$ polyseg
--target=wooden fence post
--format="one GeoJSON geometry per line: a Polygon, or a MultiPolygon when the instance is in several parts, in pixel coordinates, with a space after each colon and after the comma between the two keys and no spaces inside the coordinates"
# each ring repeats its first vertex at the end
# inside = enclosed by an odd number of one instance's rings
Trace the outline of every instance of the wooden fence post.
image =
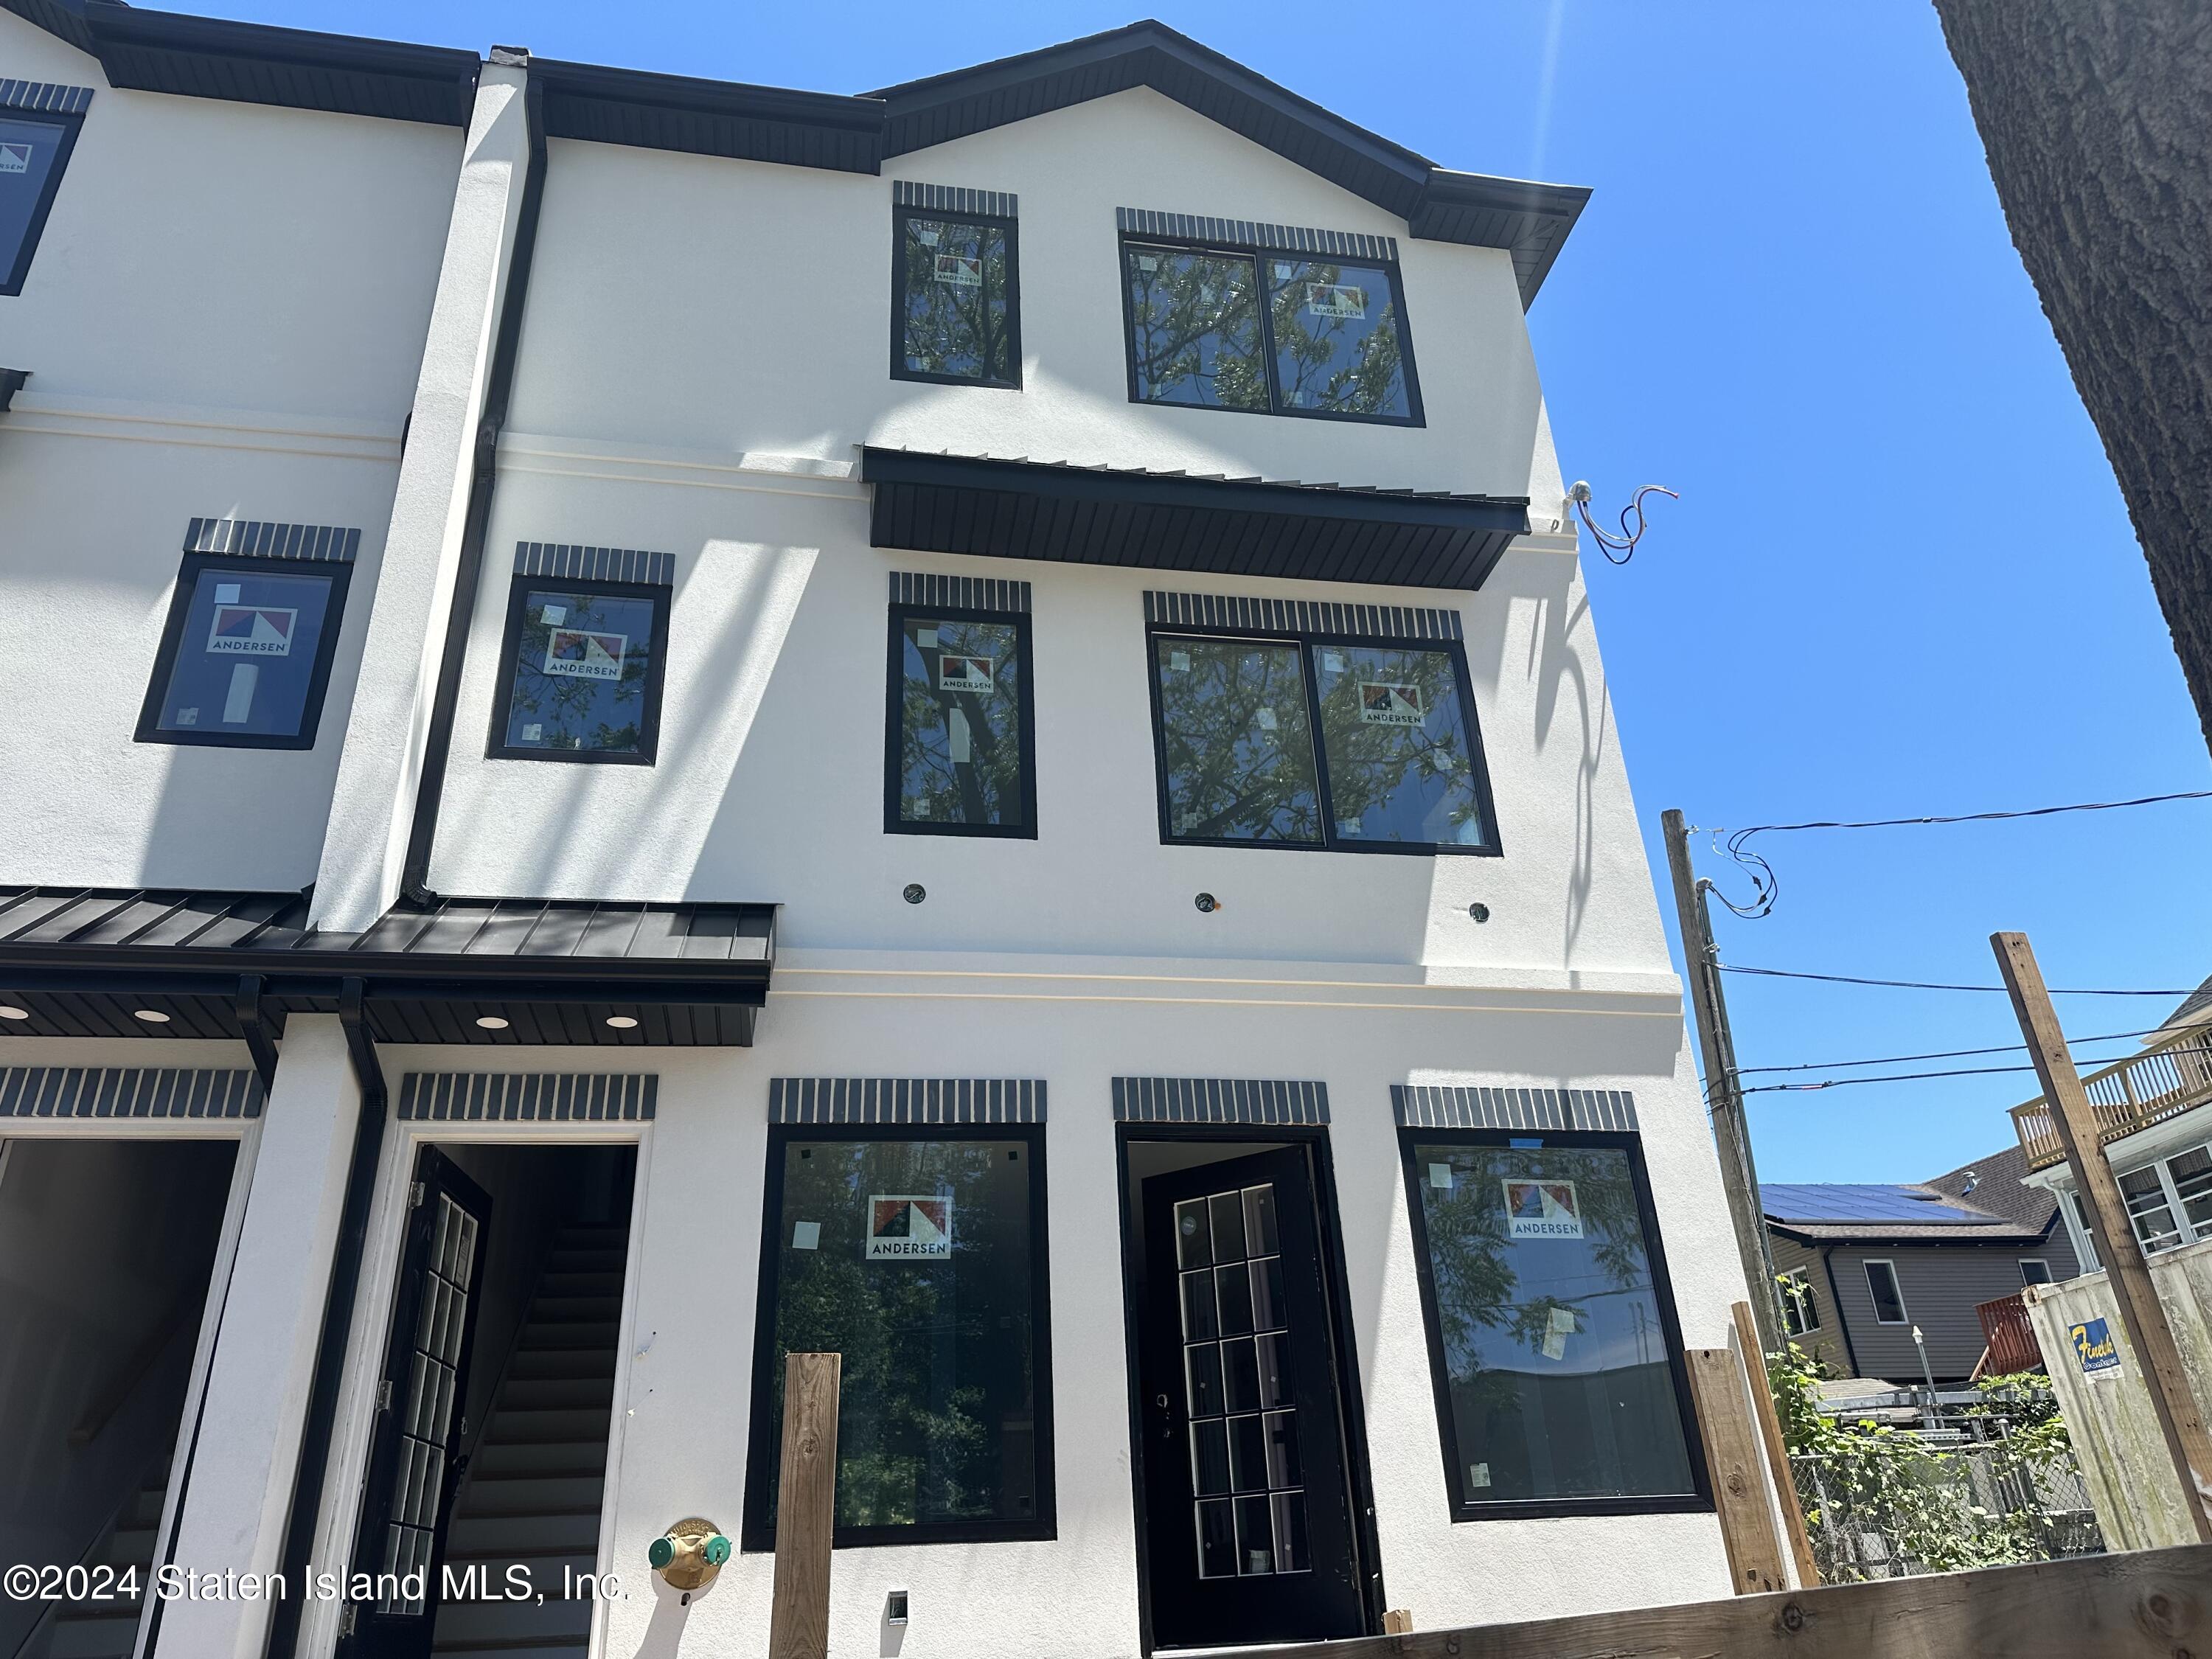
{"type": "Polygon", "coordinates": [[[1761,1457],[1741,1365],[1731,1348],[1688,1350],[1686,1353],[1694,1401],[1735,1595],[1747,1595],[1787,1589],[1780,1540],[1776,1537],[1761,1457]]]}
{"type": "Polygon", "coordinates": [[[792,1352],[787,1358],[769,1645],[769,1659],[826,1659],[842,1355],[792,1352]]]}
{"type": "Polygon", "coordinates": [[[2144,1380],[2200,1542],[2212,1542],[2212,1518],[2206,1501],[2212,1497],[2212,1443],[2103,1146],[2100,1122],[2083,1088],[2028,940],[2021,933],[1992,933],[1991,943],[2050,1109],[2050,1119],[2065,1152],[2078,1192],[2088,1206],[2097,1230],[2096,1245],[2144,1380]]]}
{"type": "Polygon", "coordinates": [[[1801,1587],[1812,1587],[1821,1583],[1788,1452],[1750,1305],[1740,1301],[1732,1306],[1731,1313],[1751,1389],[1752,1402],[1781,1505],[1784,1526],[1801,1587]]]}

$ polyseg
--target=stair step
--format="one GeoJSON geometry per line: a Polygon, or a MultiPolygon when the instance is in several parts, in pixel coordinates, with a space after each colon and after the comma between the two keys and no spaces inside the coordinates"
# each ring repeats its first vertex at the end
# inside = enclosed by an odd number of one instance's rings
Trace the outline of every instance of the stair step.
{"type": "Polygon", "coordinates": [[[601,1517],[598,1505],[555,1513],[467,1516],[457,1515],[449,1525],[447,1554],[473,1559],[497,1555],[503,1560],[558,1547],[592,1555],[597,1552],[601,1517]]]}
{"type": "Polygon", "coordinates": [[[556,1273],[582,1273],[599,1274],[622,1273],[625,1264],[626,1249],[568,1249],[556,1247],[549,1252],[543,1264],[543,1272],[556,1273]]]}
{"type": "Polygon", "coordinates": [[[598,1515],[603,1500],[604,1477],[598,1472],[541,1477],[524,1475],[476,1477],[472,1470],[457,1507],[457,1516],[471,1519],[497,1516],[514,1516],[542,1514],[580,1512],[598,1515]]]}
{"type": "Polygon", "coordinates": [[[434,1656],[453,1656],[454,1659],[465,1659],[466,1656],[486,1656],[501,1659],[579,1659],[587,1652],[587,1637],[547,1641],[524,1638],[518,1642],[494,1641],[473,1641],[466,1643],[434,1642],[431,1651],[434,1656]]]}
{"type": "Polygon", "coordinates": [[[617,1325],[614,1321],[565,1322],[557,1324],[541,1323],[533,1317],[526,1326],[517,1344],[518,1353],[553,1349],[607,1351],[610,1358],[617,1337],[617,1325]]]}
{"type": "Polygon", "coordinates": [[[506,1481],[518,1479],[586,1478],[604,1479],[605,1468],[605,1443],[562,1441],[503,1444],[482,1448],[470,1467],[470,1483],[506,1481]]]}
{"type": "Polygon", "coordinates": [[[611,1377],[543,1378],[507,1377],[496,1395],[495,1412],[591,1410],[602,1418],[611,1415],[614,1385],[611,1377]]]}
{"type": "Polygon", "coordinates": [[[112,1533],[98,1555],[100,1564],[119,1567],[134,1565],[143,1566],[150,1564],[158,1528],[158,1515],[152,1521],[112,1533]]]}
{"type": "Polygon", "coordinates": [[[528,1321],[532,1324],[545,1322],[564,1323],[575,1322],[613,1323],[618,1322],[622,1299],[618,1294],[591,1294],[555,1295],[543,1291],[531,1304],[528,1321]]]}
{"type": "Polygon", "coordinates": [[[623,1289],[623,1273],[619,1266],[606,1271],[547,1270],[540,1279],[538,1293],[541,1296],[620,1296],[623,1289]]]}
{"type": "Polygon", "coordinates": [[[48,1628],[41,1659],[127,1659],[134,1644],[140,1609],[134,1605],[125,1607],[110,1606],[98,1616],[75,1614],[66,1608],[58,1613],[48,1628]]]}
{"type": "Polygon", "coordinates": [[[512,1641],[525,1638],[536,1640],[581,1639],[588,1636],[593,1603],[585,1600],[562,1600],[551,1595],[542,1604],[521,1601],[447,1602],[440,1607],[435,1626],[435,1640],[458,1644],[488,1639],[512,1641]]]}
{"type": "Polygon", "coordinates": [[[611,1345],[604,1348],[545,1349],[517,1352],[510,1361],[507,1375],[512,1379],[550,1379],[567,1381],[613,1377],[617,1356],[611,1345]]]}
{"type": "Polygon", "coordinates": [[[538,1444],[554,1441],[604,1444],[608,1431],[611,1413],[605,1405],[562,1408],[526,1408],[501,1402],[495,1410],[485,1437],[486,1444],[538,1444]]]}
{"type": "Polygon", "coordinates": [[[157,1526],[166,1501],[166,1460],[163,1480],[143,1487],[134,1497],[120,1520],[123,1524],[135,1524],[150,1527],[157,1526]]]}

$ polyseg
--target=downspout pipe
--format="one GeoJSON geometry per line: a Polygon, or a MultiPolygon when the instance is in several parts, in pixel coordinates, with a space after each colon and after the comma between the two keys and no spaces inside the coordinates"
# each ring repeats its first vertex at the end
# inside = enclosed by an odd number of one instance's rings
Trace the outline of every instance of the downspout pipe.
{"type": "Polygon", "coordinates": [[[350,976],[342,982],[338,1014],[361,1097],[322,1328],[319,1334],[281,1564],[288,1594],[273,1609],[265,1653],[274,1659],[295,1659],[305,1603],[304,1583],[319,1519],[340,1389],[345,1371],[347,1340],[361,1276],[380,1152],[388,1114],[387,1090],[366,1013],[365,981],[350,976]]]}
{"type": "Polygon", "coordinates": [[[1854,1376],[1860,1374],[1848,1321],[1838,1288],[1832,1263],[1833,1246],[1824,1246],[1820,1251],[1821,1261],[1838,1328],[1845,1350],[1846,1362],[1854,1376]]]}
{"type": "MultiPolygon", "coordinates": [[[[498,445],[509,410],[542,202],[547,158],[541,82],[533,75],[524,88],[528,163],[487,382],[484,408],[478,425],[459,558],[400,884],[402,894],[413,903],[434,901],[427,881],[440,814],[470,629],[477,601],[491,506],[496,481],[498,445]]],[[[494,64],[527,66],[529,54],[521,49],[494,46],[490,57],[494,64]]]]}

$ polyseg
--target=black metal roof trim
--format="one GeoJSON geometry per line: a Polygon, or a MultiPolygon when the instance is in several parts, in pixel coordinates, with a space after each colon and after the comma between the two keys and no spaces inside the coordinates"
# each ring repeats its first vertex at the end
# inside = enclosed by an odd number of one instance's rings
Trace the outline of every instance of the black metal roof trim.
{"type": "Polygon", "coordinates": [[[95,51],[89,28],[84,18],[82,0],[0,0],[0,9],[9,11],[88,54],[95,51]]]}
{"type": "Polygon", "coordinates": [[[248,1069],[0,1067],[0,1118],[124,1120],[186,1119],[249,1120],[261,1115],[264,1097],[260,1078],[248,1069]]]}
{"type": "Polygon", "coordinates": [[[1047,1085],[1043,1079],[1011,1079],[777,1078],[769,1079],[769,1121],[773,1124],[893,1124],[954,1125],[1043,1123],[1047,1116],[1047,1085]]]}
{"type": "Polygon", "coordinates": [[[672,554],[636,550],[518,542],[514,572],[519,575],[612,581],[649,586],[673,586],[677,558],[672,554]]]}
{"type": "Polygon", "coordinates": [[[894,181],[894,204],[953,215],[964,215],[1010,219],[1018,217],[1018,194],[938,185],[902,179],[894,181]]]}
{"type": "Polygon", "coordinates": [[[770,88],[536,58],[529,69],[532,82],[544,87],[547,133],[553,137],[865,173],[877,173],[882,159],[883,106],[876,100],[770,88]]]}
{"type": "Polygon", "coordinates": [[[1116,228],[1124,234],[1166,239],[1255,246],[1338,257],[1395,262],[1399,254],[1395,238],[1127,208],[1116,209],[1116,228]]]}
{"type": "Polygon", "coordinates": [[[657,1115],[658,1074],[413,1073],[403,1078],[398,1115],[401,1121],[489,1122],[607,1121],[653,1121],[657,1115]]]}
{"type": "Polygon", "coordinates": [[[1327,1125],[1330,1121],[1327,1085],[1321,1081],[1118,1077],[1112,1079],[1113,1116],[1116,1121],[1167,1123],[1231,1123],[1277,1125],[1327,1125]]]}
{"type": "Polygon", "coordinates": [[[1633,1096],[1630,1091],[1393,1085],[1391,1091],[1395,1121],[1407,1127],[1568,1132],[1579,1131],[1639,1132],[1633,1096]]]}
{"type": "Polygon", "coordinates": [[[142,9],[110,0],[85,0],[67,8],[82,18],[88,41],[112,87],[440,125],[466,126],[480,60],[473,52],[142,9]]]}
{"type": "Polygon", "coordinates": [[[0,108],[57,114],[79,114],[88,109],[94,95],[94,88],[0,77],[0,108]]]}
{"type": "Polygon", "coordinates": [[[183,543],[183,551],[234,556],[251,556],[351,563],[356,559],[362,532],[357,528],[196,517],[191,520],[183,543]]]}
{"type": "Polygon", "coordinates": [[[894,571],[890,576],[890,597],[892,604],[937,608],[1027,614],[1032,610],[1032,587],[1029,581],[894,571]]]}
{"type": "Polygon", "coordinates": [[[1352,605],[1237,596],[1147,591],[1144,595],[1145,615],[1149,623],[1213,629],[1243,629],[1279,633],[1342,635],[1355,637],[1449,641],[1463,639],[1462,618],[1458,611],[1441,609],[1352,605]]]}
{"type": "Polygon", "coordinates": [[[1528,532],[1526,500],[1212,477],[866,447],[860,477],[873,487],[870,540],[877,547],[1165,570],[1437,588],[1478,588],[1514,538],[1528,532]]]}
{"type": "Polygon", "coordinates": [[[30,371],[20,369],[0,368],[0,412],[5,412],[11,407],[13,396],[21,389],[30,377],[30,371]]]}
{"type": "Polygon", "coordinates": [[[1524,309],[1538,293],[1592,192],[1588,188],[1504,179],[1437,170],[1431,175],[1420,207],[1409,217],[1409,228],[1414,238],[1502,248],[1510,252],[1524,309]]]}

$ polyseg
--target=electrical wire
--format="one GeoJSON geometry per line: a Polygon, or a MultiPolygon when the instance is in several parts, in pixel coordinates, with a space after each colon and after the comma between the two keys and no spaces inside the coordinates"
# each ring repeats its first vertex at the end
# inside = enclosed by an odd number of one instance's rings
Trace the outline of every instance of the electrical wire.
{"type": "Polygon", "coordinates": [[[1828,1079],[1809,1083],[1760,1085],[1738,1090],[1741,1095],[1778,1091],[1811,1091],[1855,1085],[1911,1081],[1969,1076],[2033,1073],[2036,1068],[2032,1065],[2008,1066],[1966,1068],[1828,1079]]]}
{"type": "MultiPolygon", "coordinates": [[[[1717,963],[1719,972],[1892,988],[1959,992],[2008,994],[2005,986],[1907,981],[1818,973],[1717,963]]],[[[2049,995],[2192,997],[2201,987],[2175,988],[2045,988],[2049,995]]]]}
{"type": "Polygon", "coordinates": [[[1628,564],[1647,526],[1643,503],[1649,495],[1657,493],[1679,501],[1679,494],[1661,485],[1648,485],[1638,488],[1620,515],[1620,531],[1616,536],[1597,526],[1589,511],[1590,492],[1588,483],[1577,480],[1568,495],[1583,526],[1588,529],[1608,562],[1617,566],[1628,564]]]}
{"type": "Polygon", "coordinates": [[[1717,851],[1730,859],[1751,876],[1754,896],[1740,906],[1709,880],[1702,884],[1730,912],[1742,919],[1758,919],[1771,914],[1778,896],[1778,878],[1768,860],[1747,848],[1749,839],[1757,835],[1822,830],[1856,830],[1941,825],[2035,818],[2074,812],[2108,811],[2178,801],[2212,799],[2212,789],[2161,793],[2129,799],[1943,816],[1929,816],[1863,821],[1818,821],[1752,826],[1731,831],[1719,828],[1705,830],[1717,851]]]}
{"type": "MultiPolygon", "coordinates": [[[[1734,1072],[1739,1077],[1759,1073],[1791,1073],[1833,1070],[2026,1051],[2026,1043],[2013,1043],[1984,1048],[1894,1055],[1843,1061],[1735,1067],[1734,1072]]],[[[2069,1039],[2069,1047],[2094,1044],[2151,1036],[2161,1027],[2147,1030],[2069,1039]]]]}

